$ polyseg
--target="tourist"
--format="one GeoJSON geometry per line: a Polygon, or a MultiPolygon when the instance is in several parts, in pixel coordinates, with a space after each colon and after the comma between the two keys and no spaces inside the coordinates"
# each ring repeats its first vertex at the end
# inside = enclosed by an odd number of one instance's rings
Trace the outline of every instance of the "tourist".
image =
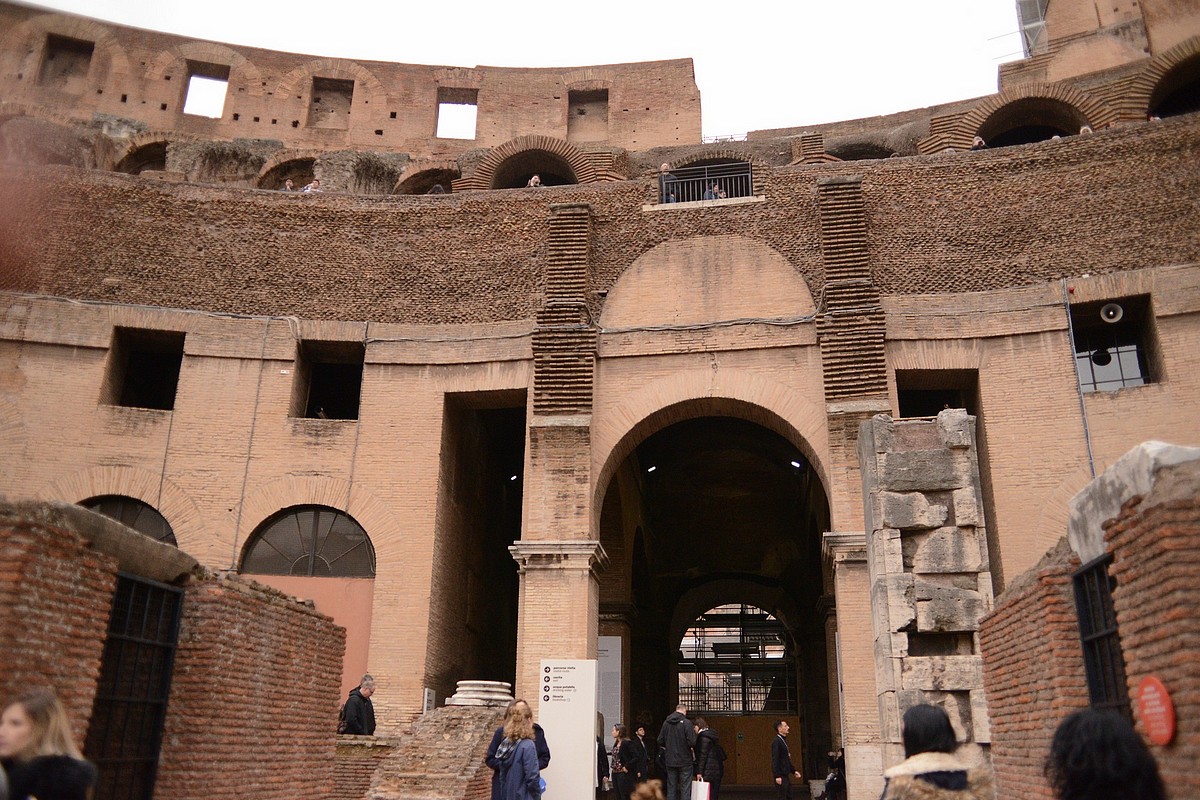
{"type": "Polygon", "coordinates": [[[614,740],[611,753],[612,763],[611,770],[613,784],[618,800],[629,800],[638,782],[638,776],[637,769],[640,762],[636,746],[630,741],[626,725],[618,723],[612,727],[612,736],[614,740]]]}
{"type": "Polygon", "coordinates": [[[527,188],[539,188],[543,185],[539,175],[534,173],[527,183],[527,188]]]}
{"type": "MultiPolygon", "coordinates": [[[[663,163],[660,168],[659,180],[660,186],[660,202],[665,203],[673,203],[677,202],[676,191],[677,180],[670,171],[670,165],[667,163],[663,163]]],[[[669,790],[669,781],[668,783],[668,792],[669,790]]]]}
{"type": "Polygon", "coordinates": [[[375,683],[373,677],[369,674],[364,674],[359,685],[350,691],[348,698],[343,707],[344,727],[340,732],[352,735],[373,735],[376,727],[375,717],[372,703],[370,699],[375,689],[375,683]]]}
{"type": "Polygon", "coordinates": [[[1059,725],[1053,737],[1044,770],[1058,800],[1106,800],[1113,797],[1122,800],[1166,800],[1166,790],[1151,752],[1134,728],[1117,712],[1088,708],[1069,715],[1059,725]]]}
{"type": "Polygon", "coordinates": [[[906,760],[884,771],[885,787],[881,800],[900,800],[919,796],[925,800],[994,800],[994,790],[990,771],[985,768],[969,768],[953,755],[958,745],[955,733],[946,712],[940,707],[922,703],[909,709],[904,713],[902,737],[906,760]]]}
{"type": "MultiPolygon", "coordinates": [[[[506,709],[503,724],[497,728],[485,753],[485,763],[493,770],[491,800],[501,800],[501,785],[499,775],[500,763],[496,755],[505,736],[505,726],[514,713],[532,712],[524,700],[515,700],[506,709]],[[517,706],[525,706],[519,710],[517,706]]],[[[543,729],[539,724],[533,722],[534,740],[539,770],[543,770],[549,765],[551,756],[543,729]]]]}
{"type": "Polygon", "coordinates": [[[666,788],[667,800],[689,800],[691,792],[692,774],[694,759],[695,732],[693,726],[687,719],[687,707],[683,704],[678,704],[674,712],[664,721],[658,737],[658,745],[664,752],[664,764],[666,775],[666,788]]]}
{"type": "Polygon", "coordinates": [[[294,184],[292,179],[288,178],[285,181],[282,191],[287,192],[295,192],[294,184]]]}
{"type": "Polygon", "coordinates": [[[706,189],[702,199],[707,200],[717,200],[719,189],[718,185],[714,182],[711,186],[706,189]]]}
{"type": "Polygon", "coordinates": [[[525,702],[519,700],[510,707],[503,726],[503,737],[494,756],[497,763],[500,788],[500,800],[539,800],[542,794],[542,784],[534,735],[531,709],[525,702]]]}
{"type": "Polygon", "coordinates": [[[632,800],[664,800],[663,785],[660,780],[654,779],[641,784],[633,794],[632,800]]]}
{"type": "Polygon", "coordinates": [[[978,150],[987,149],[988,147],[985,140],[981,136],[975,135],[969,149],[974,151],[978,150]]]}
{"type": "Polygon", "coordinates": [[[1079,131],[1079,135],[1084,136],[1088,136],[1093,134],[1093,129],[1087,125],[1082,125],[1079,131]]]}
{"type": "Polygon", "coordinates": [[[639,770],[639,783],[648,780],[651,776],[651,769],[655,759],[656,747],[654,740],[647,737],[647,725],[640,722],[635,730],[634,744],[640,748],[639,756],[641,763],[639,770]]]}
{"type": "Polygon", "coordinates": [[[709,800],[717,800],[724,771],[723,765],[727,755],[720,743],[717,732],[709,728],[705,719],[700,717],[695,720],[696,738],[694,774],[697,781],[703,781],[710,784],[709,800]]]}
{"type": "Polygon", "coordinates": [[[318,193],[322,192],[319,179],[314,178],[312,182],[306,185],[301,191],[303,193],[318,193]]]}
{"type": "Polygon", "coordinates": [[[776,735],[772,741],[771,750],[771,757],[772,773],[777,789],[777,797],[781,800],[788,800],[792,797],[791,788],[791,779],[802,780],[802,775],[792,762],[786,738],[790,730],[789,724],[785,720],[780,720],[775,723],[776,735]]]}
{"type": "Polygon", "coordinates": [[[844,750],[840,748],[838,750],[828,752],[829,770],[826,778],[825,795],[826,800],[845,800],[847,787],[845,773],[845,763],[844,750]]]}
{"type": "Polygon", "coordinates": [[[67,714],[54,692],[45,689],[26,692],[7,704],[0,715],[0,761],[6,774],[10,796],[15,800],[88,800],[97,777],[96,768],[83,758],[73,739],[67,714]]]}

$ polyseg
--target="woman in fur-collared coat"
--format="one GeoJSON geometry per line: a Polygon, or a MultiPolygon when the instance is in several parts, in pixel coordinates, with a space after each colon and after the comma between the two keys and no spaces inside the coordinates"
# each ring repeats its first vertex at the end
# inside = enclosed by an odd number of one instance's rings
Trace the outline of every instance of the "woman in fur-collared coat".
{"type": "Polygon", "coordinates": [[[994,788],[991,771],[984,767],[969,767],[954,757],[957,741],[948,717],[942,708],[930,705],[918,705],[908,710],[903,717],[903,738],[906,760],[885,771],[885,787],[881,800],[994,800],[994,788]]]}

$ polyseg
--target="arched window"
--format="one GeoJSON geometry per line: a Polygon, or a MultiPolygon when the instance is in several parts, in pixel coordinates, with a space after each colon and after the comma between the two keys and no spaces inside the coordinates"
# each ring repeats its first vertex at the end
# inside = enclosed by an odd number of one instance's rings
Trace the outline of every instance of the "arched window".
{"type": "Polygon", "coordinates": [[[105,495],[81,501],[78,505],[106,516],[155,540],[173,546],[177,546],[176,538],[168,521],[153,507],[137,499],[116,495],[105,495]]]}
{"type": "Polygon", "coordinates": [[[753,713],[794,714],[798,712],[796,671],[784,625],[772,615],[754,606],[743,604],[730,604],[716,607],[698,617],[684,635],[679,649],[679,700],[692,712],[749,714],[753,713]]]}
{"type": "Polygon", "coordinates": [[[281,511],[259,526],[246,545],[240,572],[252,574],[312,577],[375,577],[375,552],[366,532],[356,521],[344,513],[324,506],[296,506],[281,511]]]}

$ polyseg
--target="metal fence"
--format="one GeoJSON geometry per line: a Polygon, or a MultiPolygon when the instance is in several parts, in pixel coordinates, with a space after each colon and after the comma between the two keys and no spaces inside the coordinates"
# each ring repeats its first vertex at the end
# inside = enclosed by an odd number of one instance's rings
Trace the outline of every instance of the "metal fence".
{"type": "Polygon", "coordinates": [[[674,169],[659,176],[659,203],[690,202],[753,196],[753,179],[751,165],[745,161],[674,169]]]}

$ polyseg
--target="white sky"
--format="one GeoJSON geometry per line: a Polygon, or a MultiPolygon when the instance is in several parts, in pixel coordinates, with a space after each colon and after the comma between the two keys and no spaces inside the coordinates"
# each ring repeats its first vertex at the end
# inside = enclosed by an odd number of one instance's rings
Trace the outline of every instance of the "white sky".
{"type": "Polygon", "coordinates": [[[350,0],[39,0],[36,5],[190,37],[313,55],[408,63],[459,66],[561,67],[692,57],[702,100],[704,136],[712,136],[867,117],[995,93],[998,65],[1021,56],[1014,0],[794,0],[779,3],[693,0],[612,0],[591,4],[529,0],[516,4],[462,0],[456,3],[350,0]]]}

